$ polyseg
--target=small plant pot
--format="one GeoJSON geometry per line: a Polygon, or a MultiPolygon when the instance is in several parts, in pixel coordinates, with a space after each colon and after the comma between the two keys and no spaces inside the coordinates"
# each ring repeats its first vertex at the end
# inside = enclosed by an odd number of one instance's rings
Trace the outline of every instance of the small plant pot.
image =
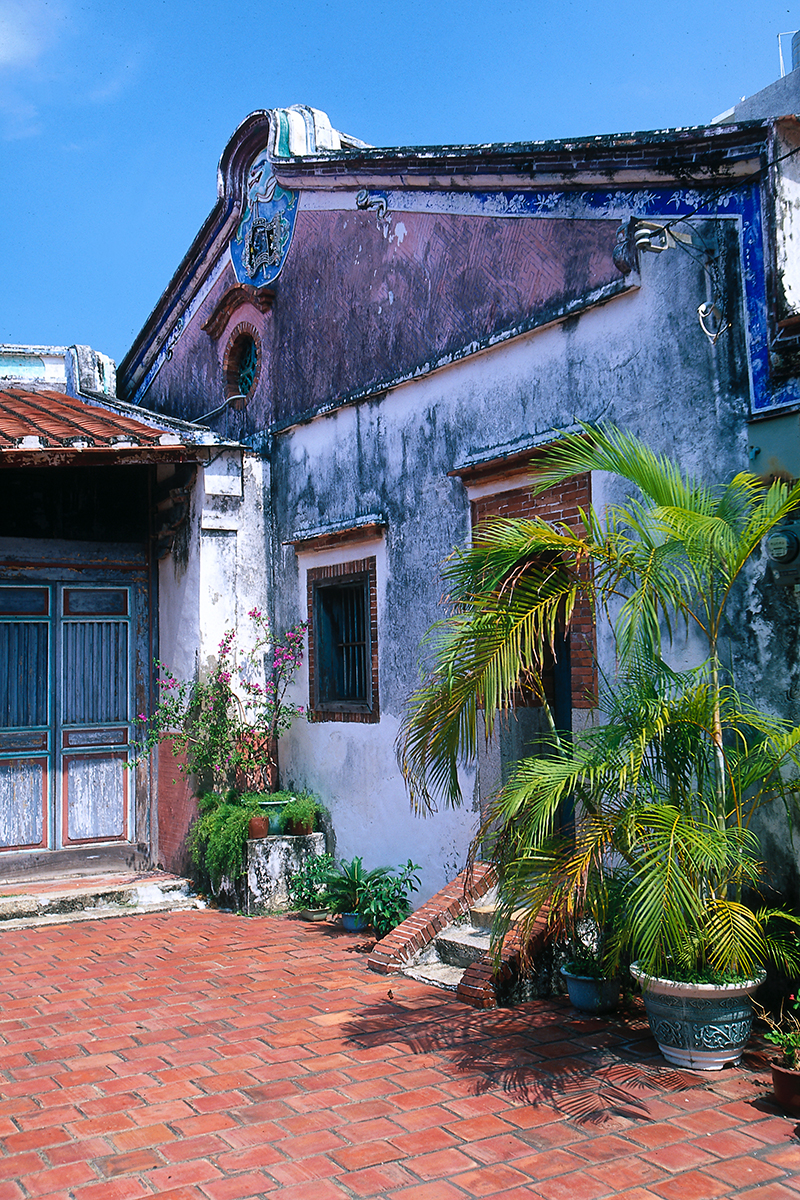
{"type": "Polygon", "coordinates": [[[800,1069],[793,1069],[773,1062],[772,1069],[773,1092],[778,1105],[785,1110],[795,1115],[800,1114],[800,1069]]]}
{"type": "Polygon", "coordinates": [[[313,833],[313,822],[305,823],[291,820],[287,822],[286,833],[290,836],[306,836],[313,833]]]}
{"type": "Polygon", "coordinates": [[[270,832],[270,818],[266,815],[261,816],[257,815],[250,818],[248,826],[248,835],[249,839],[254,840],[266,838],[270,832]]]}
{"type": "Polygon", "coordinates": [[[330,914],[328,909],[311,909],[307,908],[299,910],[299,915],[301,919],[311,922],[320,922],[326,920],[330,914]]]}
{"type": "Polygon", "coordinates": [[[569,1000],[573,1007],[582,1012],[591,1013],[602,1013],[614,1011],[617,1007],[619,999],[620,983],[619,977],[608,979],[576,974],[561,966],[561,973],[567,985],[569,1000]]]}
{"type": "Polygon", "coordinates": [[[368,921],[358,913],[342,913],[342,922],[344,929],[353,932],[361,931],[368,928],[368,921]]]}

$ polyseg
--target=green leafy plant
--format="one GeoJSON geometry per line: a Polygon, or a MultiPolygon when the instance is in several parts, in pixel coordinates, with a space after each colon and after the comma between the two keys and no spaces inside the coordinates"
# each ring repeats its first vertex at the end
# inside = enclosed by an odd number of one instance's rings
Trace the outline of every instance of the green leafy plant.
{"type": "Polygon", "coordinates": [[[383,938],[405,919],[411,911],[410,893],[418,890],[420,882],[418,874],[420,867],[409,859],[404,867],[395,869],[395,871],[377,876],[368,883],[362,895],[358,909],[359,914],[372,926],[378,939],[383,938]]]}
{"type": "Polygon", "coordinates": [[[330,907],[330,899],[326,887],[328,878],[333,869],[334,863],[332,855],[326,853],[319,855],[309,855],[301,868],[290,876],[288,883],[289,905],[291,910],[308,909],[326,909],[330,907]]]}
{"type": "Polygon", "coordinates": [[[215,896],[226,881],[235,894],[239,881],[246,871],[246,845],[250,818],[260,812],[259,797],[240,797],[234,791],[225,794],[209,793],[199,797],[199,815],[189,832],[188,845],[201,887],[208,887],[215,896]]]}
{"type": "Polygon", "coordinates": [[[281,830],[287,830],[293,825],[314,828],[320,809],[319,801],[313,794],[306,792],[291,795],[282,811],[280,816],[281,830]]]}
{"type": "Polygon", "coordinates": [[[578,910],[573,913],[574,922],[567,932],[568,949],[565,969],[574,974],[600,979],[618,977],[625,956],[620,935],[624,925],[625,911],[630,885],[630,875],[619,866],[615,869],[591,876],[590,882],[594,887],[601,886],[604,894],[586,897],[578,910]]]}
{"type": "Polygon", "coordinates": [[[459,765],[475,762],[481,739],[492,740],[499,722],[509,719],[520,690],[537,697],[550,728],[542,753],[520,762],[491,805],[476,845],[488,843],[499,874],[500,908],[493,936],[497,953],[512,921],[521,921],[523,938],[543,912],[555,933],[568,933],[583,915],[602,927],[609,864],[622,863],[631,878],[625,918],[616,938],[649,974],[691,973],[706,967],[751,976],[770,957],[787,969],[798,962],[793,915],[752,899],[764,876],[752,819],[759,808],[779,800],[792,807],[800,762],[800,728],[765,713],[739,694],[721,655],[728,602],[751,556],[766,535],[800,503],[800,490],[742,473],[721,487],[704,485],[630,435],[612,427],[586,428],[543,453],[536,463],[535,493],[587,471],[615,474],[629,498],[604,509],[580,511],[576,529],[538,519],[492,519],[476,529],[470,550],[456,553],[445,568],[451,611],[428,635],[432,666],[411,701],[398,739],[398,756],[416,809],[461,804],[459,765]],[[602,724],[567,737],[557,729],[546,700],[543,674],[575,616],[587,603],[610,623],[615,645],[616,679],[604,688],[602,724]],[[664,661],[665,649],[681,626],[706,643],[703,661],[692,670],[676,673],[664,661]]]}
{"type": "Polygon", "coordinates": [[[758,1003],[754,1003],[755,1014],[769,1026],[768,1031],[764,1035],[765,1039],[778,1047],[781,1051],[780,1065],[793,1070],[800,1070],[800,1018],[796,1015],[800,1010],[800,1002],[793,993],[787,997],[792,1011],[786,1011],[786,1000],[782,1000],[778,1016],[775,1016],[758,1003]]]}
{"type": "Polygon", "coordinates": [[[355,856],[352,860],[341,862],[339,868],[330,872],[327,879],[327,888],[333,911],[339,913],[348,912],[359,913],[369,889],[375,881],[388,875],[389,869],[382,866],[365,872],[361,856],[355,856]]]}
{"type": "Polygon", "coordinates": [[[254,633],[249,651],[239,652],[237,630],[229,629],[220,641],[216,660],[206,675],[191,681],[179,681],[163,663],[157,662],[160,678],[160,700],[155,712],[136,716],[141,732],[135,744],[136,758],[153,750],[166,736],[171,738],[184,774],[197,776],[201,788],[227,790],[235,785],[239,776],[267,789],[270,776],[276,776],[275,740],[290,727],[296,717],[305,715],[302,707],[286,701],[286,693],[301,664],[304,622],[288,630],[281,641],[273,636],[268,617],[255,607],[248,613],[254,633]]]}

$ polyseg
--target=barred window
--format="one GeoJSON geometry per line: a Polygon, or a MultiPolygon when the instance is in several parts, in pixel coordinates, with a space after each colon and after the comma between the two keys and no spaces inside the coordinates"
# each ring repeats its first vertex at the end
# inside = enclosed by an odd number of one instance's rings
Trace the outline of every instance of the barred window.
{"type": "Polygon", "coordinates": [[[369,559],[311,570],[308,574],[310,638],[309,659],[310,703],[313,719],[354,720],[378,720],[375,570],[375,559],[369,559]]]}

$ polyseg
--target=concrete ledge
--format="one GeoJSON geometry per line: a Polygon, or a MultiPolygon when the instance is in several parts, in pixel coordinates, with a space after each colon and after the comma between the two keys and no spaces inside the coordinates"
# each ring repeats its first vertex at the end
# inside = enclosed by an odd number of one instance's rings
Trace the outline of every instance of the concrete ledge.
{"type": "Polygon", "coordinates": [[[303,836],[271,836],[261,839],[247,840],[247,899],[248,913],[286,909],[289,901],[288,886],[289,878],[303,866],[309,857],[322,855],[325,851],[325,835],[321,832],[303,836]]]}

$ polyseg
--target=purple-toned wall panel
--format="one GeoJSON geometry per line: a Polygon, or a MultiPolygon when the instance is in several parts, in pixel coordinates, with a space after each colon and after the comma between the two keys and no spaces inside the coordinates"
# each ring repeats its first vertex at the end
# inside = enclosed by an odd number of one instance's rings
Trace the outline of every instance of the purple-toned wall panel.
{"type": "Polygon", "coordinates": [[[401,213],[382,223],[370,212],[302,212],[298,214],[294,242],[278,282],[274,311],[264,320],[265,348],[269,357],[271,412],[253,413],[257,425],[284,422],[311,409],[422,369],[429,363],[516,326],[536,315],[557,315],[564,305],[621,278],[612,260],[617,220],[497,219],[471,216],[401,213]]]}

